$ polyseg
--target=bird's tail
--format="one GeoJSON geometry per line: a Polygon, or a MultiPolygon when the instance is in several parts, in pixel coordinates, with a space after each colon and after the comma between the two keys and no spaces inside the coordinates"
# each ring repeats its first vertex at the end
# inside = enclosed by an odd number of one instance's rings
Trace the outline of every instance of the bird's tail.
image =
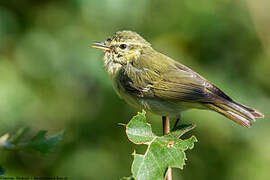
{"type": "Polygon", "coordinates": [[[225,104],[213,104],[209,103],[205,104],[208,108],[217,112],[227,117],[237,123],[248,128],[250,128],[253,122],[255,122],[255,119],[258,118],[263,118],[264,116],[262,113],[257,110],[254,109],[237,103],[232,101],[229,101],[225,104]]]}

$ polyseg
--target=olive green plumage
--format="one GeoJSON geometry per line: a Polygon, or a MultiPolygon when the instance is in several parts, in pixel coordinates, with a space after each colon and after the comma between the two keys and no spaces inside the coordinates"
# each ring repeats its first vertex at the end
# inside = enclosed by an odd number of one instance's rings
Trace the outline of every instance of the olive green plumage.
{"type": "Polygon", "coordinates": [[[172,116],[178,118],[182,111],[193,108],[214,110],[225,116],[246,127],[250,127],[255,118],[260,118],[264,115],[256,110],[239,104],[235,102],[223,92],[204,78],[189,68],[174,60],[154,50],[149,43],[136,33],[131,31],[121,31],[114,34],[104,42],[96,42],[94,47],[100,49],[104,50],[104,64],[106,69],[113,81],[115,89],[119,96],[124,99],[130,104],[164,116],[172,116]]]}

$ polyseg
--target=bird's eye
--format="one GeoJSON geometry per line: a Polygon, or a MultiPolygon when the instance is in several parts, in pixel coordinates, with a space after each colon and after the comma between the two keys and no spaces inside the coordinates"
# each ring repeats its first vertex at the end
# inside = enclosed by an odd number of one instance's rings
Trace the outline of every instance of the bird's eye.
{"type": "Polygon", "coordinates": [[[126,49],[127,47],[127,45],[125,44],[120,44],[119,48],[120,47],[122,49],[126,49]]]}

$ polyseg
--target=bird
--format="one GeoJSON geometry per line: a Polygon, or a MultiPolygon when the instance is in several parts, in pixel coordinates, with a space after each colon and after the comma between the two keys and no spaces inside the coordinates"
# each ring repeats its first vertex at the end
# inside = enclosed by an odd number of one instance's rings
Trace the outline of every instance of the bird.
{"type": "Polygon", "coordinates": [[[104,66],[112,81],[116,93],[129,104],[138,108],[146,110],[158,115],[171,117],[179,119],[182,112],[191,109],[201,109],[214,111],[224,116],[245,127],[250,128],[253,122],[258,118],[262,118],[265,116],[260,111],[241,104],[235,101],[227,95],[221,90],[199,74],[188,67],[155,50],[149,42],[148,42],[136,32],[124,30],[125,31],[119,31],[111,35],[106,41],[100,42],[94,42],[92,47],[104,51],[104,59],[103,57],[104,66]]]}

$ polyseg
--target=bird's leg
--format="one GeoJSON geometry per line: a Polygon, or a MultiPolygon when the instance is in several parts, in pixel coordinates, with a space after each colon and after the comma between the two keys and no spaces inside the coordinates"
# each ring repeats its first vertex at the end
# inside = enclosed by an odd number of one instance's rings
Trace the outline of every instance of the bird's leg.
{"type": "Polygon", "coordinates": [[[173,128],[174,130],[177,126],[181,118],[180,115],[176,120],[174,124],[173,128]]]}
{"type": "Polygon", "coordinates": [[[162,116],[163,126],[163,135],[165,135],[169,133],[170,131],[170,120],[168,116],[162,116]]]}

